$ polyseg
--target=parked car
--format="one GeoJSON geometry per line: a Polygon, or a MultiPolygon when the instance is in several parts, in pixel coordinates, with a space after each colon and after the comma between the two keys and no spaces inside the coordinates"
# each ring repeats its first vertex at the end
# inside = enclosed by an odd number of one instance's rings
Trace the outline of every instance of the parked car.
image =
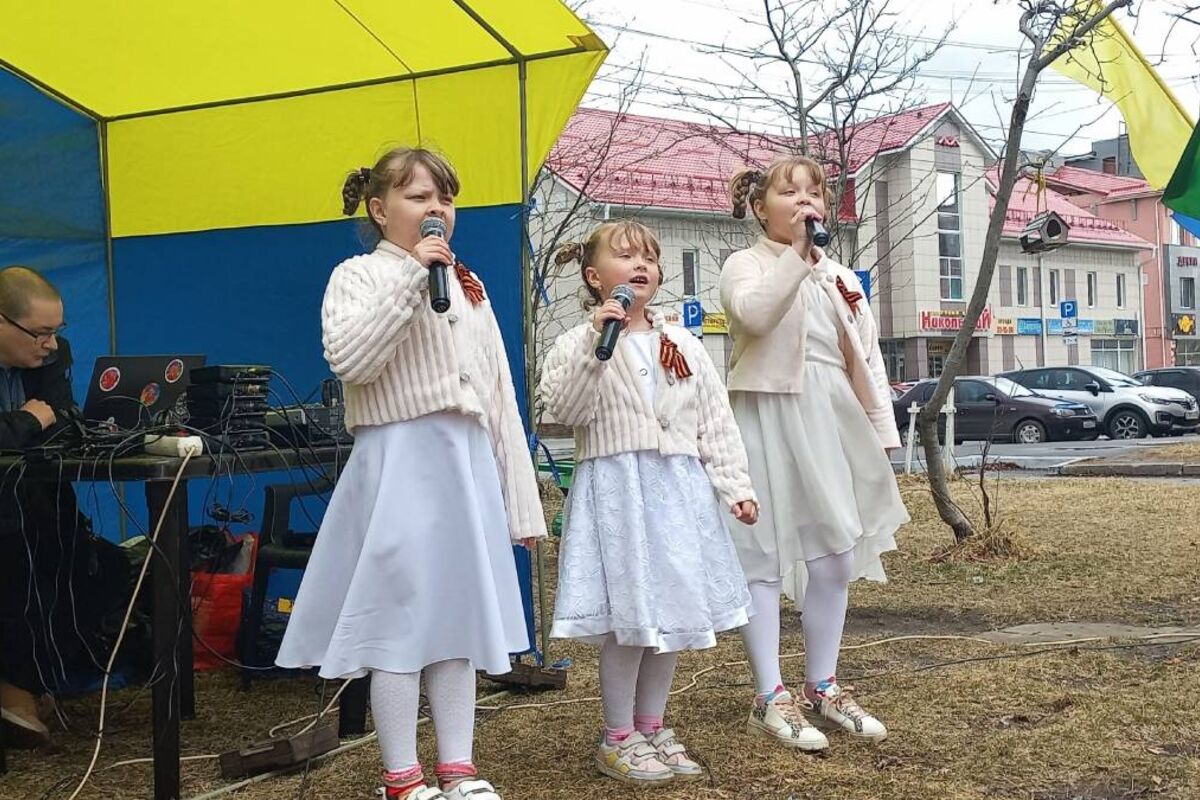
{"type": "MultiPolygon", "coordinates": [[[[1004,377],[963,377],[955,380],[955,443],[974,440],[1033,444],[1049,441],[1093,439],[1099,435],[1099,420],[1088,406],[1079,403],[1050,399],[1004,377]]],[[[910,407],[913,402],[922,407],[931,397],[937,382],[931,379],[917,384],[893,404],[902,440],[907,441],[910,407]]],[[[939,422],[939,439],[945,439],[944,417],[939,422]]]]}
{"type": "Polygon", "coordinates": [[[1132,377],[1110,369],[1091,365],[1032,369],[1009,372],[1002,375],[1043,395],[1062,400],[1084,403],[1090,407],[1101,421],[1102,430],[1114,439],[1136,439],[1151,434],[1157,435],[1193,431],[1200,425],[1200,412],[1195,398],[1181,390],[1145,385],[1132,377]]]}
{"type": "Polygon", "coordinates": [[[1133,377],[1145,385],[1179,389],[1188,393],[1200,403],[1200,367],[1192,366],[1179,366],[1147,370],[1135,373],[1133,377]]]}

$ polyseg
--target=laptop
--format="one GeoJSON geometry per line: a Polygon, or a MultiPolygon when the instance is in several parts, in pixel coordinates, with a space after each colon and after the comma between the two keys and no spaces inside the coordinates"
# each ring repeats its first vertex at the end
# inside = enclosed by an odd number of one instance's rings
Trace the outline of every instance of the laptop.
{"type": "MultiPolygon", "coordinates": [[[[165,412],[186,411],[183,401],[191,370],[205,366],[205,355],[144,355],[140,356],[102,356],[96,360],[83,409],[85,422],[116,430],[134,430],[152,425],[166,416],[165,412]]],[[[175,414],[176,419],[183,415],[175,414]]]]}

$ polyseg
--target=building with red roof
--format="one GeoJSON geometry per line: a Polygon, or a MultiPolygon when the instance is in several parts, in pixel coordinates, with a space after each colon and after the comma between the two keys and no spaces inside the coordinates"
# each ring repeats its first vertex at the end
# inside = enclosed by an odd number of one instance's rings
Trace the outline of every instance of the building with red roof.
{"type": "MultiPolygon", "coordinates": [[[[841,133],[812,136],[807,148],[845,188],[839,204],[831,254],[864,276],[881,334],[881,346],[892,380],[910,380],[939,374],[975,283],[993,201],[989,172],[997,156],[953,105],[940,103],[866,121],[841,133]]],[[[581,108],[568,125],[546,163],[531,226],[536,262],[546,264],[543,345],[582,318],[577,264],[557,269],[543,257],[553,242],[584,237],[599,221],[636,218],[658,232],[665,280],[657,300],[668,309],[680,310],[684,301],[695,297],[703,305],[705,341],[718,366],[726,364],[732,351],[718,294],[719,269],[731,252],[749,245],[759,233],[754,221],[731,219],[727,187],[732,174],[746,166],[765,167],[777,154],[801,151],[799,139],[684,121],[581,108]]],[[[1040,194],[1024,181],[1015,193],[1006,220],[991,302],[968,354],[967,372],[984,375],[1021,366],[1100,360],[1115,367],[1140,367],[1140,354],[1129,364],[1130,341],[1109,331],[1140,329],[1138,264],[1153,246],[1133,233],[1078,206],[1056,189],[1040,194]],[[1071,245],[1038,259],[1021,253],[1017,238],[1022,228],[1043,208],[1055,210],[1071,225],[1071,245]],[[1067,348],[1058,332],[1058,310],[1049,300],[1088,290],[1094,289],[1079,347],[1067,348]]]]}

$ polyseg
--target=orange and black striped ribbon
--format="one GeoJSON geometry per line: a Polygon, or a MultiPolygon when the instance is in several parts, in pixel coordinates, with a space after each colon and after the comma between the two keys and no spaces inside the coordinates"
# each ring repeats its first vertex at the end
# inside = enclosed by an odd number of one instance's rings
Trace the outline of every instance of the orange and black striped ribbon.
{"type": "Polygon", "coordinates": [[[663,367],[680,379],[690,377],[692,373],[683,354],[679,351],[678,346],[663,332],[660,336],[660,362],[663,367]]]}
{"type": "Polygon", "coordinates": [[[455,263],[455,270],[456,274],[464,293],[473,305],[478,305],[484,300],[484,293],[482,284],[466,266],[461,262],[455,263]]]}
{"type": "Polygon", "coordinates": [[[836,279],[836,285],[843,298],[856,314],[859,312],[858,303],[864,298],[861,292],[849,290],[841,276],[836,279]]]}

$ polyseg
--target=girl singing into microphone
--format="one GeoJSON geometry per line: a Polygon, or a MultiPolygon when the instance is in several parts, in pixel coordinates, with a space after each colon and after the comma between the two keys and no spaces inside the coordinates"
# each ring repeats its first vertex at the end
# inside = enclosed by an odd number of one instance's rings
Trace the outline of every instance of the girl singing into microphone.
{"type": "Polygon", "coordinates": [[[703,776],[663,717],[679,650],[713,647],[716,633],[746,624],[750,597],[724,520],[727,513],[750,525],[757,519],[757,503],[747,471],[746,457],[723,386],[701,342],[648,306],[663,281],[659,245],[651,230],[633,221],[602,224],[584,243],[565,245],[556,256],[559,264],[578,260],[594,316],[558,339],[545,361],[539,389],[546,409],[555,420],[575,427],[577,465],[559,564],[559,582],[552,636],[582,639],[601,647],[599,666],[605,728],[594,762],[603,774],[632,784],[654,784],[703,776]],[[625,327],[610,361],[594,355],[603,329],[610,320],[625,327]],[[633,290],[628,309],[610,296],[620,284],[633,290]]]}
{"type": "Polygon", "coordinates": [[[511,544],[545,536],[544,519],[500,332],[483,285],[451,252],[459,179],[446,159],[425,149],[389,151],[375,166],[351,173],[342,192],[347,216],[364,200],[376,249],[338,264],[328,283],[321,311],[324,356],[345,386],[347,425],[355,434],[354,449],[334,490],[276,662],[284,667],[318,666],[326,679],[371,675],[371,704],[384,762],[386,797],[393,800],[500,800],[492,785],[477,778],[472,760],[476,667],[496,675],[510,670],[509,653],[526,650],[528,642],[511,544]],[[439,789],[426,786],[416,752],[416,725],[422,672],[437,736],[439,789]],[[428,283],[430,266],[450,265],[448,313],[431,310],[428,283]],[[445,223],[445,237],[420,237],[421,223],[432,216],[445,223]]]}
{"type": "Polygon", "coordinates": [[[765,492],[760,522],[753,528],[735,523],[732,532],[753,598],[755,616],[742,631],[758,690],[748,722],[749,730],[800,749],[821,750],[829,745],[824,735],[806,721],[802,711],[857,738],[878,741],[886,737],[885,725],[862,709],[835,677],[851,580],[862,577],[885,580],[880,554],[895,549],[894,532],[908,520],[886,451],[899,443],[875,322],[855,273],[834,261],[811,243],[808,220],[823,220],[832,203],[822,167],[806,157],[784,157],[764,171],[743,170],[732,181],[733,216],[740,218],[750,209],[764,234],[753,247],[731,254],[723,268],[719,287],[735,345],[728,380],[734,412],[747,448],[753,482],[765,492]],[[806,658],[806,684],[799,700],[783,687],[779,658],[781,590],[801,606],[806,658]]]}

